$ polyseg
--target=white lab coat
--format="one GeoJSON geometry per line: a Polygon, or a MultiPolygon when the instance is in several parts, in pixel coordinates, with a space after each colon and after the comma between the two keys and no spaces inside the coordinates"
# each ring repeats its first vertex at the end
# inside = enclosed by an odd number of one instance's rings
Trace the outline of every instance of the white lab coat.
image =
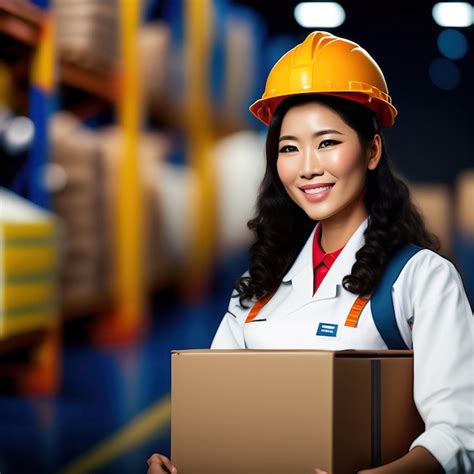
{"type": "MultiPolygon", "coordinates": [[[[407,346],[414,349],[414,400],[426,426],[426,431],[415,440],[411,447],[423,446],[433,454],[448,473],[474,473],[474,329],[473,316],[459,275],[452,263],[434,252],[424,249],[409,260],[393,286],[393,302],[399,330],[407,346]]],[[[245,323],[249,310],[240,306],[238,298],[232,298],[212,343],[211,349],[388,349],[373,323],[370,304],[365,305],[356,328],[343,326],[356,296],[342,287],[343,277],[351,272],[357,250],[364,245],[364,232],[367,226],[367,219],[355,232],[333,264],[313,297],[312,244],[315,228],[277,291],[252,322],[245,323]],[[320,323],[337,325],[335,336],[317,334],[320,323]]]]}

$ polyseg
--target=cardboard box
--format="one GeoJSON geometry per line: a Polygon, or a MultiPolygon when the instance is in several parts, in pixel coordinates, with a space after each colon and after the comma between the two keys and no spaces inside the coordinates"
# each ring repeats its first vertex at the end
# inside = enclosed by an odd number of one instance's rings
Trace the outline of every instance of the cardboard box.
{"type": "Polygon", "coordinates": [[[412,351],[338,351],[288,350],[185,350],[172,352],[172,395],[171,458],[181,474],[214,473],[272,473],[313,474],[316,466],[333,474],[354,474],[360,469],[373,467],[395,460],[407,452],[412,440],[425,429],[412,399],[412,351]]]}

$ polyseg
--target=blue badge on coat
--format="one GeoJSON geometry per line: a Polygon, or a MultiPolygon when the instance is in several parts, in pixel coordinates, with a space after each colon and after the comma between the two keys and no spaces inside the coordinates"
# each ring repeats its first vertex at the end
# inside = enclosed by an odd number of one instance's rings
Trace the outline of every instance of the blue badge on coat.
{"type": "Polygon", "coordinates": [[[338,326],[337,324],[323,323],[319,323],[319,324],[316,335],[319,336],[323,336],[336,337],[337,333],[338,326]]]}

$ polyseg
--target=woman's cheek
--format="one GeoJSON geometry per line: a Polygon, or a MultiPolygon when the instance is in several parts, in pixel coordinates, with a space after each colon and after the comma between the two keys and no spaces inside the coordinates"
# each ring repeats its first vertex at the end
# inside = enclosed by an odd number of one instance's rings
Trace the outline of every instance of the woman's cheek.
{"type": "Polygon", "coordinates": [[[324,163],[324,168],[333,176],[337,179],[342,179],[349,175],[361,165],[361,157],[352,155],[353,156],[347,156],[347,153],[335,153],[325,157],[324,163]]]}
{"type": "Polygon", "coordinates": [[[296,160],[282,159],[277,160],[277,171],[280,178],[283,184],[288,184],[294,181],[297,175],[297,171],[296,160]]]}

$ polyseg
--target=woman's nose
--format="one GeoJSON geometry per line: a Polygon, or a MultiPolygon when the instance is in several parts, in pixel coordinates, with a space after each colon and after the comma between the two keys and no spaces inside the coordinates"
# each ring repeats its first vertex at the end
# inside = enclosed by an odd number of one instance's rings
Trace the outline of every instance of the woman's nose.
{"type": "Polygon", "coordinates": [[[312,147],[308,147],[303,154],[300,172],[301,177],[310,178],[313,176],[319,176],[324,174],[324,170],[322,166],[321,162],[316,150],[312,147]]]}

